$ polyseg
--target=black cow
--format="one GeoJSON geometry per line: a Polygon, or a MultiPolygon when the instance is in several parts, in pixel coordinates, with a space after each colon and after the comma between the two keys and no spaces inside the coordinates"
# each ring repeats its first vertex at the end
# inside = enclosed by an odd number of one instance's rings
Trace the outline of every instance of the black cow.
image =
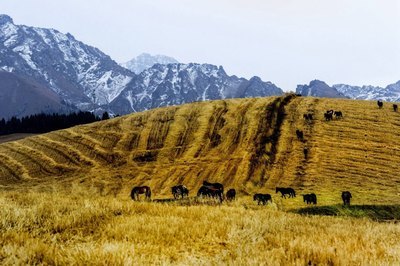
{"type": "Polygon", "coordinates": [[[378,99],[377,104],[380,110],[383,106],[383,103],[380,99],[379,101],[378,99]]]}
{"type": "Polygon", "coordinates": [[[344,205],[350,205],[350,201],[352,197],[351,193],[349,191],[345,191],[341,193],[343,194],[341,195],[343,202],[344,205]]]}
{"type": "Polygon", "coordinates": [[[397,104],[393,104],[393,108],[394,112],[397,112],[398,110],[398,105],[397,104]]]}
{"type": "Polygon", "coordinates": [[[315,193],[309,193],[311,194],[307,194],[303,195],[303,201],[307,203],[308,204],[317,204],[317,197],[315,193]]]}
{"type": "Polygon", "coordinates": [[[264,205],[268,203],[269,200],[272,204],[272,198],[270,194],[260,194],[258,193],[253,196],[253,200],[258,202],[258,204],[259,206],[261,202],[264,205]]]}
{"type": "Polygon", "coordinates": [[[229,189],[226,194],[226,198],[228,201],[232,201],[235,200],[236,194],[236,190],[234,189],[229,189]]]}

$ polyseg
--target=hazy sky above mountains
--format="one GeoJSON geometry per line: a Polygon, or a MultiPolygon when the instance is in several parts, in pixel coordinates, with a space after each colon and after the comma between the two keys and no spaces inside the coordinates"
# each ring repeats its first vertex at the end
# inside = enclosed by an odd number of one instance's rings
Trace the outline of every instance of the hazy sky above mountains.
{"type": "Polygon", "coordinates": [[[210,63],[224,66],[227,73],[249,78],[254,75],[273,82],[284,90],[294,90],[297,84],[304,84],[314,79],[321,79],[329,84],[344,83],[355,85],[367,84],[385,86],[400,80],[400,0],[273,0],[203,0],[199,1],[171,0],[115,0],[111,1],[79,0],[58,1],[50,0],[0,0],[0,13],[7,14],[14,18],[14,23],[40,27],[54,28],[64,33],[69,32],[79,40],[99,48],[118,62],[125,62],[143,52],[172,56],[182,62],[210,63]]]}

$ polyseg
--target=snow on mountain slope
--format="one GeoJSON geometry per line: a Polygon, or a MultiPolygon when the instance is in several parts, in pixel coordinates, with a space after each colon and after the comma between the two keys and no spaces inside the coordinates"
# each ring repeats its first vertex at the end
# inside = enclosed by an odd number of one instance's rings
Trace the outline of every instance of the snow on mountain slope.
{"type": "Polygon", "coordinates": [[[77,40],[70,34],[63,34],[56,30],[32,27],[21,25],[15,25],[10,17],[6,15],[0,15],[0,69],[24,75],[34,79],[44,85],[49,87],[66,101],[81,107],[107,104],[117,97],[135,75],[131,72],[120,66],[109,57],[96,48],[87,45],[77,40]]]}
{"type": "Polygon", "coordinates": [[[166,56],[162,55],[154,55],[154,56],[147,53],[143,53],[141,54],[135,58],[125,63],[123,63],[120,65],[128,69],[137,74],[139,74],[146,69],[151,68],[153,65],[158,64],[164,64],[179,63],[177,60],[171,57],[166,56]]]}
{"type": "Polygon", "coordinates": [[[197,101],[232,98],[259,97],[275,95],[282,95],[283,91],[270,82],[263,82],[260,78],[256,77],[248,80],[234,76],[228,76],[225,72],[223,68],[208,64],[192,64],[171,64],[165,65],[157,64],[141,73],[130,82],[119,96],[111,103],[110,107],[113,111],[121,114],[145,110],[162,106],[175,105],[197,101]]]}
{"type": "Polygon", "coordinates": [[[398,83],[390,84],[384,88],[377,86],[354,86],[343,84],[332,85],[336,90],[353,99],[372,100],[378,100],[378,99],[386,101],[395,102],[400,102],[400,81],[396,82],[398,83]]]}

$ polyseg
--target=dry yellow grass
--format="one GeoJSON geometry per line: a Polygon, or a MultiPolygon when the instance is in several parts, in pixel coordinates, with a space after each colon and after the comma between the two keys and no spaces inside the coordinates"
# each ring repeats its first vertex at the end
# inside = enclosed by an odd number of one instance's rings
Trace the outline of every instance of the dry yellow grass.
{"type": "Polygon", "coordinates": [[[282,200],[275,192],[275,186],[291,186],[299,193],[316,192],[319,205],[329,205],[341,203],[340,192],[349,189],[353,195],[352,204],[400,204],[400,178],[397,171],[400,164],[400,114],[394,112],[386,105],[380,111],[374,102],[285,96],[279,97],[204,102],[163,108],[54,132],[0,145],[0,191],[2,248],[0,254],[0,262],[7,264],[22,263],[77,264],[139,264],[143,263],[212,264],[294,264],[303,265],[309,261],[320,264],[399,264],[399,225],[378,223],[363,219],[320,217],[304,217],[284,211],[305,206],[301,198],[282,200]],[[149,185],[155,198],[169,198],[171,186],[182,183],[190,189],[190,196],[195,195],[203,180],[223,183],[226,188],[234,187],[238,191],[239,201],[231,205],[211,206],[190,202],[187,207],[174,204],[134,203],[128,198],[133,185],[149,185]],[[272,193],[274,205],[266,208],[256,206],[249,196],[256,192],[272,193]],[[329,109],[342,110],[344,119],[325,122],[322,114],[329,109]],[[301,142],[296,139],[295,129],[304,130],[306,142],[301,142]],[[310,124],[301,117],[305,112],[313,112],[315,119],[310,124]],[[303,147],[309,147],[309,157],[304,159],[303,147]]]}
{"type": "Polygon", "coordinates": [[[247,198],[242,198],[237,202],[220,206],[198,205],[180,206],[176,204],[133,202],[126,197],[99,197],[96,190],[75,186],[71,192],[54,190],[50,192],[0,192],[0,235],[0,263],[7,265],[21,264],[102,265],[158,265],[162,264],[193,265],[219,265],[224,264],[247,265],[306,265],[310,262],[317,265],[398,265],[400,261],[400,225],[391,223],[378,223],[365,219],[358,219],[311,216],[306,217],[277,210],[276,206],[260,207],[256,205],[247,198]]]}

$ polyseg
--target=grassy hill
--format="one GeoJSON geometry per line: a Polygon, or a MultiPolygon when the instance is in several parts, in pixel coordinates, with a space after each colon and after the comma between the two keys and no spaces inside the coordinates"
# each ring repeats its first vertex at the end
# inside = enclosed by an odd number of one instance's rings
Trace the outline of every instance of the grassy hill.
{"type": "MultiPolygon", "coordinates": [[[[376,204],[400,203],[400,177],[397,172],[400,161],[400,114],[394,112],[388,104],[379,110],[375,102],[332,99],[309,98],[287,95],[280,97],[245,99],[237,99],[195,103],[158,109],[116,118],[110,120],[54,132],[0,145],[0,184],[5,187],[20,187],[36,185],[45,186],[50,183],[68,186],[75,183],[98,187],[102,194],[128,194],[132,185],[150,185],[155,197],[169,197],[171,185],[182,183],[189,187],[193,196],[204,180],[214,181],[237,189],[241,195],[249,195],[255,192],[267,192],[275,195],[275,186],[290,186],[300,193],[316,192],[321,204],[340,203],[340,191],[351,190],[355,203],[376,204]],[[344,118],[324,121],[323,114],[327,109],[342,110],[344,118]],[[297,128],[304,131],[305,142],[297,140],[295,132],[297,128]],[[303,119],[303,113],[314,113],[314,119],[310,122],[303,119]],[[306,146],[310,151],[306,159],[302,151],[306,146]]],[[[287,203],[289,207],[300,200],[287,203]]]]}
{"type": "Polygon", "coordinates": [[[400,178],[397,173],[400,157],[399,114],[392,111],[387,104],[379,110],[375,102],[295,97],[288,95],[283,97],[205,102],[158,109],[5,143],[0,145],[0,259],[1,265],[36,264],[101,265],[105,264],[208,265],[212,264],[269,265],[400,265],[400,226],[398,222],[400,206],[400,178]],[[133,185],[149,185],[153,191],[153,198],[171,198],[170,187],[181,182],[190,188],[190,197],[195,195],[203,180],[216,181],[238,190],[238,199],[234,202],[217,203],[210,201],[199,201],[193,198],[176,202],[133,202],[128,196],[133,185]],[[314,192],[318,195],[318,206],[306,208],[301,197],[283,200],[275,192],[275,186],[291,186],[299,193],[314,192]],[[256,192],[270,192],[274,203],[259,207],[249,196],[256,192]],[[329,109],[342,110],[344,119],[325,121],[322,114],[329,109]],[[352,206],[343,209],[339,193],[343,190],[349,190],[353,193],[352,206]],[[314,120],[308,122],[303,119],[303,113],[314,113],[314,120]],[[304,141],[298,141],[295,131],[304,130],[304,141]],[[310,151],[306,159],[303,150],[306,146],[310,151]]]}

